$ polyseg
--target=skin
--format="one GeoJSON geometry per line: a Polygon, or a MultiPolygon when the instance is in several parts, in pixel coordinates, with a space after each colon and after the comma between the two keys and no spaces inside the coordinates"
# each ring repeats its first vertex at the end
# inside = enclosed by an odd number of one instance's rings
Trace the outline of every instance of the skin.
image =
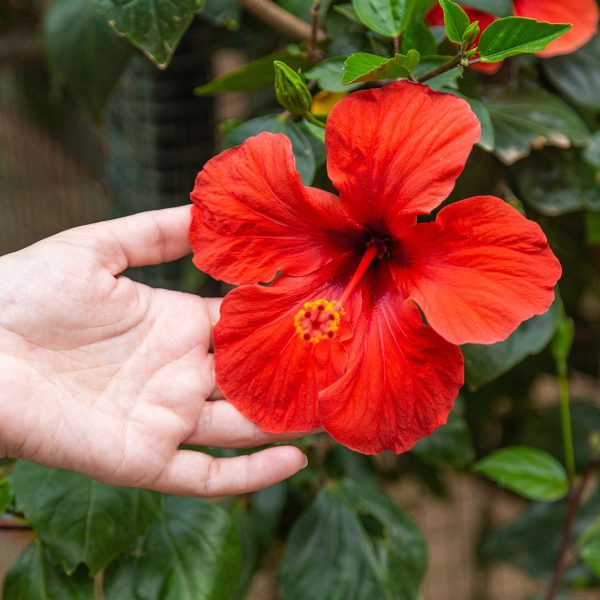
{"type": "Polygon", "coordinates": [[[227,402],[216,387],[212,346],[212,329],[219,316],[219,300],[148,287],[120,275],[128,267],[156,264],[180,258],[190,252],[187,236],[190,218],[189,206],[150,212],[68,230],[0,259],[0,456],[19,457],[45,465],[74,470],[109,484],[140,487],[181,495],[216,496],[252,492],[285,479],[305,466],[307,458],[293,446],[279,446],[235,458],[216,458],[190,450],[179,450],[181,444],[236,448],[248,448],[283,439],[259,430],[227,402]]]}

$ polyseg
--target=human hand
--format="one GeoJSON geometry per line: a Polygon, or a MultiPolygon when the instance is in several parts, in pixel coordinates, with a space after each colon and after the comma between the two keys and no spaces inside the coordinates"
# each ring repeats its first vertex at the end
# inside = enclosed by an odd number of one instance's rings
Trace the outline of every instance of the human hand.
{"type": "Polygon", "coordinates": [[[49,466],[71,469],[111,484],[150,488],[171,494],[211,496],[244,493],[266,487],[294,474],[306,464],[301,450],[290,446],[273,447],[250,455],[223,459],[178,447],[183,444],[236,448],[252,447],[282,439],[262,432],[221,397],[216,387],[211,347],[212,327],[218,319],[220,301],[141,285],[119,274],[127,268],[175,260],[188,253],[189,206],[146,213],[69,230],[0,258],[0,455],[16,456],[49,466]]]}

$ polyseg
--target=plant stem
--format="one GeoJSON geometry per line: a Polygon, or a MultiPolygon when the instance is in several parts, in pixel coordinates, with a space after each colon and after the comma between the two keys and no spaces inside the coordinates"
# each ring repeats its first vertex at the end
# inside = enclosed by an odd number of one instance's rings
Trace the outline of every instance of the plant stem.
{"type": "Polygon", "coordinates": [[[572,484],[567,500],[567,511],[563,525],[560,547],[552,578],[548,590],[545,600],[555,600],[560,590],[561,585],[565,572],[570,560],[570,551],[571,539],[577,513],[583,497],[584,492],[594,473],[600,462],[597,454],[593,453],[586,470],[579,484],[573,488],[572,484]]]}
{"type": "Polygon", "coordinates": [[[314,0],[312,4],[310,12],[311,18],[311,30],[308,49],[307,53],[309,58],[317,63],[321,58],[321,53],[318,48],[319,21],[320,5],[320,0],[314,0]]]}
{"type": "Polygon", "coordinates": [[[570,408],[570,395],[566,361],[557,361],[557,365],[559,389],[561,417],[561,422],[564,451],[565,464],[569,480],[572,482],[575,475],[575,463],[572,424],[570,408]]]}
{"type": "Polygon", "coordinates": [[[393,36],[392,39],[394,53],[397,54],[400,52],[400,37],[398,36],[393,36]]]}
{"type": "Polygon", "coordinates": [[[448,71],[458,66],[461,62],[463,57],[461,52],[459,53],[449,62],[442,65],[432,70],[417,78],[416,77],[416,81],[420,83],[424,82],[448,71]]]}
{"type": "Polygon", "coordinates": [[[314,125],[315,125],[324,129],[326,128],[326,127],[325,123],[324,123],[315,117],[308,111],[303,115],[305,119],[314,125]]]}
{"type": "MultiPolygon", "coordinates": [[[[239,4],[253,14],[257,18],[291,39],[301,42],[311,38],[311,25],[280,7],[270,0],[238,0],[239,4]]],[[[317,33],[317,37],[318,41],[326,39],[325,33],[319,29],[317,33]]]]}

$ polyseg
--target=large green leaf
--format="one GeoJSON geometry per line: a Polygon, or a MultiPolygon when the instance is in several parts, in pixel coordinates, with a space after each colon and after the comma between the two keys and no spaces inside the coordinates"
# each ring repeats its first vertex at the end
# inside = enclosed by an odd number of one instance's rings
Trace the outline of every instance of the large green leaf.
{"type": "Polygon", "coordinates": [[[495,153],[504,163],[509,165],[528,155],[533,148],[537,149],[549,145],[565,148],[571,145],[585,145],[589,139],[589,130],[577,113],[560,98],[542,89],[530,90],[521,90],[511,89],[501,86],[489,86],[485,91],[482,99],[491,117],[495,132],[495,153]]]}
{"type": "Polygon", "coordinates": [[[95,574],[121,553],[132,547],[136,540],[146,529],[159,509],[160,503],[158,495],[148,491],[108,486],[73,472],[47,468],[20,460],[10,476],[11,486],[15,495],[17,509],[23,512],[53,556],[63,567],[67,573],[72,573],[79,564],[83,563],[88,566],[91,573],[95,574]]]}
{"type": "Polygon", "coordinates": [[[229,30],[234,31],[240,27],[242,15],[242,5],[236,0],[198,0],[201,5],[199,14],[209,22],[214,25],[224,27],[229,30]]]}
{"type": "Polygon", "coordinates": [[[95,116],[99,116],[112,90],[116,84],[131,54],[131,47],[112,32],[104,18],[96,13],[94,0],[53,0],[44,17],[44,40],[50,73],[55,91],[67,86],[75,96],[87,105],[95,116]]]}
{"type": "Polygon", "coordinates": [[[370,29],[382,35],[389,37],[399,36],[407,27],[410,21],[411,16],[415,6],[416,0],[353,0],[352,4],[358,18],[370,29]]]}
{"type": "Polygon", "coordinates": [[[542,315],[532,317],[523,323],[504,341],[492,345],[474,344],[466,344],[461,347],[465,360],[465,379],[470,389],[477,389],[508,371],[528,356],[540,352],[548,345],[556,330],[561,314],[559,302],[555,302],[547,312],[542,315]]]}
{"type": "Polygon", "coordinates": [[[356,82],[373,81],[384,79],[406,78],[410,76],[418,63],[420,58],[419,52],[413,50],[409,50],[407,55],[397,54],[392,58],[388,59],[387,58],[367,53],[356,53],[349,56],[346,60],[344,64],[343,82],[347,84],[356,82]]]}
{"type": "Polygon", "coordinates": [[[512,170],[516,180],[518,197],[544,215],[555,216],[587,209],[600,211],[600,190],[595,169],[582,161],[580,152],[549,149],[533,155],[515,165],[512,170]]]}
{"type": "Polygon", "coordinates": [[[224,149],[236,146],[240,144],[250,137],[262,132],[283,133],[290,139],[296,161],[296,167],[305,185],[310,185],[314,177],[316,166],[315,159],[311,144],[296,124],[280,115],[275,114],[260,117],[247,121],[236,127],[225,136],[222,147],[224,149]]]}
{"type": "Polygon", "coordinates": [[[590,43],[573,53],[541,61],[546,74],[555,86],[577,104],[594,109],[600,109],[600,35],[596,35],[590,43]]]}
{"type": "Polygon", "coordinates": [[[510,490],[528,499],[540,501],[554,501],[564,497],[568,491],[569,487],[565,469],[555,458],[545,451],[535,448],[524,446],[513,446],[496,451],[479,462],[474,468],[475,472],[490,478],[501,486],[510,490]]]}
{"type": "Polygon", "coordinates": [[[500,17],[506,17],[513,14],[513,5],[511,0],[457,0],[459,4],[485,12],[500,17]]]}
{"type": "Polygon", "coordinates": [[[448,92],[462,98],[469,103],[470,107],[477,117],[480,123],[481,129],[481,135],[477,145],[490,153],[494,148],[495,140],[493,125],[489,113],[481,101],[477,99],[469,97],[455,90],[448,90],[448,92]]]}
{"type": "Polygon", "coordinates": [[[590,165],[600,170],[600,128],[592,135],[589,144],[585,149],[582,156],[585,162],[590,165]]]}
{"type": "Polygon", "coordinates": [[[319,86],[324,89],[334,92],[348,92],[361,86],[360,84],[348,85],[343,82],[345,56],[336,56],[326,59],[318,64],[305,73],[306,78],[310,80],[316,80],[319,86]]]}
{"type": "Polygon", "coordinates": [[[461,7],[451,0],[438,0],[444,14],[444,23],[448,39],[452,42],[457,43],[461,43],[464,34],[470,23],[469,17],[461,7]]]}
{"type": "Polygon", "coordinates": [[[478,53],[482,62],[498,62],[517,54],[538,52],[545,49],[548,44],[568,31],[572,27],[567,24],[554,24],[537,21],[533,19],[518,17],[506,17],[496,20],[487,27],[481,35],[478,45],[478,53]]]}
{"type": "Polygon", "coordinates": [[[424,539],[416,525],[382,492],[345,479],[342,483],[331,484],[321,491],[315,502],[295,524],[290,534],[282,562],[281,577],[285,600],[344,600],[348,598],[364,600],[417,600],[421,581],[426,567],[426,551],[424,539]]]}
{"type": "Polygon", "coordinates": [[[423,462],[435,467],[451,466],[457,468],[461,468],[470,464],[475,459],[475,449],[471,433],[463,415],[464,410],[461,398],[458,398],[449,416],[447,423],[439,427],[429,436],[421,440],[413,447],[412,452],[418,456],[423,462]]]}
{"type": "Polygon", "coordinates": [[[7,600],[94,600],[93,580],[87,576],[83,569],[79,569],[76,573],[70,576],[65,574],[59,567],[54,564],[48,551],[36,540],[28,546],[8,572],[4,584],[2,596],[7,600]]]}
{"type": "Polygon", "coordinates": [[[218,94],[237,91],[250,91],[274,85],[275,73],[273,63],[277,60],[282,61],[295,70],[308,68],[312,64],[295,46],[272,54],[251,62],[218,77],[206,84],[195,88],[194,93],[201,96],[218,94]]]}
{"type": "MultiPolygon", "coordinates": [[[[535,504],[520,514],[518,518],[507,526],[489,535],[482,546],[482,553],[485,558],[506,562],[523,570],[532,576],[547,581],[553,573],[560,545],[566,510],[566,500],[557,502],[535,504]]],[[[573,531],[572,541],[576,540],[598,516],[598,507],[600,503],[600,493],[597,489],[578,511],[573,531]]],[[[576,581],[581,585],[590,582],[593,578],[587,567],[577,562],[567,572],[566,583],[576,581]]]]}
{"type": "Polygon", "coordinates": [[[409,50],[417,50],[422,56],[427,55],[436,55],[438,52],[438,43],[430,28],[425,23],[422,15],[418,15],[416,10],[407,28],[402,37],[402,41],[401,50],[403,54],[407,54],[409,50]]]}
{"type": "Polygon", "coordinates": [[[150,528],[140,550],[132,557],[114,562],[107,570],[105,580],[106,600],[130,600],[135,597],[139,600],[228,600],[232,598],[237,588],[241,571],[241,546],[235,524],[226,512],[216,504],[194,498],[166,497],[164,511],[150,528]]]}
{"type": "MultiPolygon", "coordinates": [[[[132,44],[138,48],[159,68],[163,69],[167,67],[181,39],[191,23],[200,5],[199,0],[169,0],[165,2],[153,0],[94,0],[99,11],[115,31],[129,40],[132,44]]],[[[73,0],[63,0],[68,2],[73,0]]]]}

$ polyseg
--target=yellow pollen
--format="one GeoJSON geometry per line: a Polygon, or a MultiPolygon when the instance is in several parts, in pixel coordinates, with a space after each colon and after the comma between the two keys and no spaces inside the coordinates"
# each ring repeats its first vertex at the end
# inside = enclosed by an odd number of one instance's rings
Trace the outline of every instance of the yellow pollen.
{"type": "Polygon", "coordinates": [[[294,318],[294,323],[295,329],[299,336],[305,341],[311,343],[318,343],[324,340],[329,340],[335,337],[335,333],[339,330],[341,317],[344,313],[341,303],[335,300],[331,301],[326,299],[318,299],[305,302],[302,307],[296,314],[294,318]]]}

